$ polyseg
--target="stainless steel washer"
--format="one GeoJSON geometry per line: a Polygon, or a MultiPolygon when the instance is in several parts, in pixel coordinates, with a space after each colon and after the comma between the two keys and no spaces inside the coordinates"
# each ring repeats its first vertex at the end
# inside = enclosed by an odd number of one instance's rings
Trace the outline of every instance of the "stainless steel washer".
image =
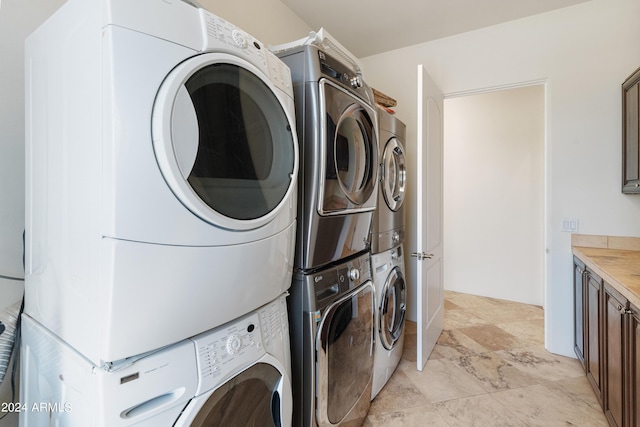
{"type": "Polygon", "coordinates": [[[370,259],[367,253],[311,274],[296,273],[289,300],[289,309],[292,351],[292,375],[294,402],[294,412],[293,425],[319,427],[361,425],[367,415],[371,400],[374,348],[373,326],[374,320],[374,291],[371,279],[370,259]]]}

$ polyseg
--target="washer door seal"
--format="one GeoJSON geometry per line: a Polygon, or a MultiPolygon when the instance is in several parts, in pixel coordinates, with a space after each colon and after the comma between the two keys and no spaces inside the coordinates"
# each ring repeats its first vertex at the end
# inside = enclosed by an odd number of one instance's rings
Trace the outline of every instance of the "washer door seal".
{"type": "Polygon", "coordinates": [[[402,147],[396,138],[392,138],[386,145],[383,155],[382,164],[381,182],[384,198],[389,208],[393,211],[398,211],[403,203],[405,195],[407,174],[406,169],[405,156],[402,147]]]}
{"type": "Polygon", "coordinates": [[[381,341],[385,349],[391,350],[400,338],[404,327],[406,312],[406,286],[403,275],[399,267],[395,267],[388,276],[381,294],[382,295],[379,308],[378,325],[381,341]]]}

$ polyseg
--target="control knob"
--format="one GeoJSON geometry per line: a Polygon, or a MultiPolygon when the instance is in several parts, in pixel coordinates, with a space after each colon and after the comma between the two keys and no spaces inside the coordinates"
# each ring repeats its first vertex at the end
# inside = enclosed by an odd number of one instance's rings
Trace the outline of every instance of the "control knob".
{"type": "Polygon", "coordinates": [[[352,88],[357,89],[358,89],[362,87],[362,78],[361,80],[360,76],[355,76],[350,79],[350,84],[352,88]]]}
{"type": "Polygon", "coordinates": [[[350,268],[348,272],[348,277],[352,280],[354,281],[359,279],[360,277],[360,273],[358,269],[356,268],[350,268]]]}
{"type": "Polygon", "coordinates": [[[243,34],[241,32],[236,29],[234,29],[231,34],[234,41],[238,47],[243,49],[247,47],[247,41],[243,34]]]}
{"type": "Polygon", "coordinates": [[[400,237],[399,232],[395,231],[392,234],[392,242],[393,244],[397,244],[400,240],[400,237]]]}
{"type": "Polygon", "coordinates": [[[242,338],[239,336],[234,334],[229,337],[226,344],[226,348],[228,353],[234,355],[232,354],[237,354],[240,350],[242,346],[242,338]]]}

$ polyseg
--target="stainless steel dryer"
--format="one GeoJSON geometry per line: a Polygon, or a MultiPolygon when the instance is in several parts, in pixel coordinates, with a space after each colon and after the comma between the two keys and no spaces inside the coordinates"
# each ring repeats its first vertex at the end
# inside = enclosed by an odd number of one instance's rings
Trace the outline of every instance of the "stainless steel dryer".
{"type": "Polygon", "coordinates": [[[380,166],[380,177],[377,208],[374,214],[372,225],[371,246],[372,254],[381,253],[402,244],[404,240],[404,202],[407,177],[405,155],[406,125],[392,114],[376,105],[378,115],[380,142],[379,146],[380,166]]]}
{"type": "Polygon", "coordinates": [[[370,256],[366,253],[346,262],[334,265],[312,274],[294,273],[294,280],[289,298],[289,321],[291,332],[293,397],[294,395],[293,425],[302,427],[361,426],[368,412],[371,398],[374,357],[374,291],[371,279],[370,256]]]}
{"type": "Polygon", "coordinates": [[[300,155],[297,241],[294,265],[298,270],[311,271],[370,249],[370,230],[373,213],[376,206],[378,167],[378,131],[372,91],[361,78],[356,67],[350,66],[315,45],[303,45],[277,53],[281,60],[291,68],[296,110],[296,117],[300,155]]]}

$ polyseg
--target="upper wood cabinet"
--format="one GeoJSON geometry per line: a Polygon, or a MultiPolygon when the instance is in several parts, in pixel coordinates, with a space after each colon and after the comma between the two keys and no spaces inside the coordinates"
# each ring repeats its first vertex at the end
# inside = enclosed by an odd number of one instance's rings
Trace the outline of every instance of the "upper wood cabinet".
{"type": "Polygon", "coordinates": [[[640,132],[640,67],[622,84],[622,109],[623,115],[622,138],[622,170],[622,193],[640,193],[640,142],[639,138],[640,132]]]}

